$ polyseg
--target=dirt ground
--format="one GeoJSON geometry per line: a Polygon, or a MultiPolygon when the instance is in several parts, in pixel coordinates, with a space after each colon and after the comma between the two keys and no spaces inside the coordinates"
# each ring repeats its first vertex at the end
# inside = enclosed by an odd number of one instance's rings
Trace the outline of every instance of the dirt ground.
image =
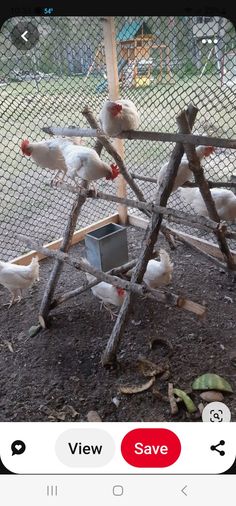
{"type": "MultiPolygon", "coordinates": [[[[232,411],[232,420],[236,422],[236,343],[235,320],[235,285],[222,270],[179,242],[176,250],[170,252],[174,265],[173,281],[169,288],[177,294],[184,295],[196,302],[205,303],[208,308],[207,318],[202,322],[192,313],[153,302],[147,299],[137,300],[119,350],[117,367],[108,369],[101,366],[101,357],[114,323],[107,312],[100,309],[100,302],[89,291],[54,310],[50,322],[50,328],[33,337],[29,336],[28,329],[37,323],[37,312],[52,265],[50,259],[40,262],[41,279],[39,284],[26,293],[22,302],[9,309],[2,306],[9,301],[8,291],[0,287],[0,421],[87,421],[87,413],[91,410],[96,410],[103,421],[182,421],[201,420],[187,414],[183,406],[179,405],[179,413],[173,417],[166,399],[169,382],[186,391],[191,390],[192,381],[200,375],[209,372],[216,373],[228,380],[234,393],[224,395],[224,401],[232,411]],[[161,376],[157,376],[154,386],[144,392],[132,394],[119,394],[119,386],[143,384],[150,380],[141,372],[138,359],[141,355],[156,364],[168,364],[167,371],[161,376]],[[166,340],[172,347],[172,351],[162,342],[155,341],[152,348],[149,344],[155,336],[166,340]]],[[[63,292],[79,285],[85,276],[66,265],[58,287],[58,292],[63,292]]],[[[137,256],[143,232],[130,226],[128,233],[130,259],[137,256]]],[[[84,244],[80,243],[70,251],[75,255],[84,253],[84,244]]],[[[199,393],[193,393],[192,398],[198,406],[200,400],[199,393]]],[[[161,239],[156,246],[165,245],[161,239]]]]}

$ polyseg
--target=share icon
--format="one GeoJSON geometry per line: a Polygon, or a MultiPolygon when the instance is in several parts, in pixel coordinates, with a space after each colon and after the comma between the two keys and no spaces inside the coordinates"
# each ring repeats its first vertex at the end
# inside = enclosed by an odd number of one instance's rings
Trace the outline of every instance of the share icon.
{"type": "Polygon", "coordinates": [[[221,450],[218,450],[218,446],[222,446],[225,445],[225,441],[223,440],[221,440],[217,445],[213,445],[209,448],[213,451],[217,451],[221,456],[224,456],[225,455],[225,451],[221,450]]]}

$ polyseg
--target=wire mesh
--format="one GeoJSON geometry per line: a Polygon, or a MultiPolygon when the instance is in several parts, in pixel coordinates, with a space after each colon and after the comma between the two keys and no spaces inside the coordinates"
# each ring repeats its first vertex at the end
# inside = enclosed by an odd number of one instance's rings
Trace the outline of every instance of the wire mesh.
{"type": "MultiPolygon", "coordinates": [[[[81,112],[82,108],[88,104],[97,115],[108,94],[102,23],[99,17],[42,17],[38,18],[12,18],[3,25],[0,34],[0,115],[2,140],[0,176],[0,258],[9,259],[23,253],[22,244],[17,241],[16,232],[26,233],[45,243],[57,239],[62,235],[70,208],[74,197],[62,190],[51,188],[49,182],[53,175],[51,171],[39,167],[29,158],[23,157],[20,151],[21,140],[27,138],[35,142],[49,137],[41,131],[43,126],[88,126],[81,112]],[[18,23],[31,21],[38,30],[40,38],[31,49],[25,50],[17,48],[11,35],[18,23]]],[[[121,98],[129,98],[135,103],[140,113],[142,130],[176,132],[176,115],[191,102],[200,109],[194,129],[195,133],[231,138],[235,137],[235,87],[222,82],[224,54],[235,54],[235,31],[233,25],[224,18],[212,17],[115,17],[118,66],[121,98]]],[[[125,140],[125,159],[130,172],[155,177],[163,164],[168,160],[174,144],[158,142],[125,140]]],[[[214,155],[203,162],[208,179],[218,181],[230,181],[235,171],[235,150],[219,149],[214,155]]],[[[114,212],[117,207],[111,203],[88,200],[78,220],[77,228],[90,224],[114,212]]],[[[177,190],[171,197],[169,205],[185,210],[191,210],[181,199],[177,190]]],[[[155,189],[155,184],[139,182],[146,198],[151,199],[155,189]]],[[[98,185],[99,189],[115,192],[115,184],[101,181],[98,185]]],[[[95,139],[83,139],[85,144],[93,147],[95,139]]],[[[110,157],[103,151],[101,157],[106,160],[110,157]]],[[[235,72],[231,64],[230,73],[235,72]]],[[[129,210],[136,215],[137,210],[129,210]]]]}

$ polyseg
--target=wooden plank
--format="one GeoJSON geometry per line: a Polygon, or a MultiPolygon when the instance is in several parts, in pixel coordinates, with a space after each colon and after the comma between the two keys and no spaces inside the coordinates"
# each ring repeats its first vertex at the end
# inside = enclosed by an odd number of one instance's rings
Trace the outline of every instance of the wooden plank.
{"type": "MultiPolygon", "coordinates": [[[[200,238],[172,228],[172,227],[168,226],[168,230],[173,232],[184,238],[186,242],[195,246],[199,249],[212,256],[221,260],[223,260],[223,256],[218,246],[210,241],[200,238]]],[[[134,215],[128,214],[128,224],[134,226],[144,229],[146,229],[148,225],[148,220],[134,215]]],[[[231,253],[236,261],[236,251],[231,249],[231,253]]]]}
{"type": "Polygon", "coordinates": [[[128,224],[130,225],[144,229],[146,229],[148,225],[149,221],[145,219],[134,215],[128,214],[128,224]]]}
{"type": "MultiPolygon", "coordinates": [[[[119,223],[119,213],[115,213],[105,218],[93,223],[86,227],[80,229],[73,234],[72,242],[71,245],[77,244],[79,242],[83,240],[86,234],[94,230],[98,227],[103,226],[110,223],[119,223]]],[[[39,260],[46,258],[44,254],[38,254],[33,250],[21,256],[15,258],[10,262],[19,265],[28,265],[32,259],[33,256],[37,255],[39,258],[39,260]]],[[[45,245],[45,247],[52,250],[56,250],[60,247],[62,242],[62,238],[58,239],[45,245]]]]}
{"type": "MultiPolygon", "coordinates": [[[[211,242],[186,233],[185,232],[181,232],[172,228],[168,226],[168,230],[178,234],[179,236],[184,238],[186,242],[195,246],[199,249],[212,256],[221,260],[223,260],[224,259],[221,251],[217,245],[211,242]]],[[[236,258],[236,251],[231,249],[231,253],[235,260],[236,258]]]]}
{"type": "MultiPolygon", "coordinates": [[[[103,22],[104,42],[106,62],[107,76],[108,81],[109,97],[111,100],[115,100],[119,99],[119,84],[118,67],[116,46],[115,25],[113,16],[108,16],[105,18],[103,18],[103,22]]],[[[122,197],[127,197],[127,186],[124,177],[120,175],[117,181],[117,196],[122,197]]],[[[120,221],[123,225],[127,223],[127,206],[123,205],[118,205],[118,210],[120,221]]],[[[124,158],[124,140],[115,138],[114,142],[114,146],[117,151],[123,160],[124,158]]]]}

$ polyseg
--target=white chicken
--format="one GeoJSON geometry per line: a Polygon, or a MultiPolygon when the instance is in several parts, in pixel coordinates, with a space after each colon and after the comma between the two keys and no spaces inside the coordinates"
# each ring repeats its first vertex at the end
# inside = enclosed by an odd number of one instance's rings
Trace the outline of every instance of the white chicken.
{"type": "MultiPolygon", "coordinates": [[[[21,148],[22,154],[27,156],[31,156],[35,163],[39,166],[43,168],[47,168],[54,171],[57,171],[55,175],[52,180],[52,184],[55,182],[59,182],[63,181],[67,171],[67,167],[63,156],[58,144],[57,139],[49,139],[36,142],[30,142],[27,138],[21,142],[21,148]],[[61,178],[59,178],[59,174],[63,174],[61,178]]],[[[81,138],[73,138],[67,139],[68,144],[73,145],[77,145],[82,143],[81,138]]],[[[63,137],[61,140],[64,141],[63,137]]]]}
{"type": "Polygon", "coordinates": [[[8,262],[0,261],[0,283],[9,290],[12,296],[9,305],[10,308],[13,303],[22,299],[22,290],[31,286],[35,281],[39,281],[39,266],[38,257],[33,257],[30,264],[26,266],[19,265],[8,262]]]}
{"type": "Polygon", "coordinates": [[[131,100],[127,99],[123,100],[110,101],[106,101],[103,106],[99,115],[99,119],[101,124],[102,129],[106,135],[114,137],[120,134],[121,132],[131,130],[136,130],[139,126],[140,120],[138,112],[135,105],[131,100]]]}
{"type": "MultiPolygon", "coordinates": [[[[160,249],[159,253],[160,261],[155,260],[153,259],[149,260],[143,279],[147,286],[154,289],[169,284],[172,278],[173,268],[173,264],[172,264],[168,253],[164,249],[160,249]]],[[[126,273],[130,277],[134,269],[132,269],[126,273]]]]}
{"type": "MultiPolygon", "coordinates": [[[[225,220],[232,221],[236,219],[236,197],[232,191],[222,188],[214,188],[209,190],[210,191],[215,203],[216,209],[221,220],[225,220]]],[[[191,205],[194,209],[197,214],[204,216],[209,217],[209,215],[204,201],[200,192],[199,188],[181,188],[181,195],[187,203],[191,205]]]]}
{"type": "Polygon", "coordinates": [[[155,260],[153,259],[149,260],[146,271],[144,275],[143,280],[149,288],[157,288],[169,284],[172,278],[173,266],[170,259],[169,255],[164,249],[160,249],[159,256],[160,254],[160,261],[155,260]]]}
{"type": "MultiPolygon", "coordinates": [[[[108,310],[112,318],[115,313],[111,310],[109,306],[121,306],[124,300],[126,293],[125,289],[115,287],[107,282],[99,282],[98,284],[91,288],[93,295],[100,299],[104,308],[108,310]]],[[[87,281],[92,282],[97,279],[89,273],[86,273],[87,281]]]]}
{"type": "MultiPolygon", "coordinates": [[[[187,181],[192,181],[193,173],[189,167],[189,163],[186,154],[184,154],[180,163],[173,187],[172,192],[174,192],[187,181]]],[[[196,152],[198,157],[200,161],[204,158],[212,154],[216,149],[212,146],[205,146],[201,145],[196,147],[196,152]]],[[[160,185],[165,175],[169,161],[162,166],[158,175],[158,184],[160,185]]]]}
{"type": "Polygon", "coordinates": [[[101,160],[98,154],[94,149],[83,146],[75,145],[64,139],[54,139],[54,146],[58,146],[64,158],[67,170],[67,175],[73,179],[77,177],[90,182],[97,180],[104,177],[108,180],[114,180],[119,174],[119,168],[114,164],[109,165],[101,160]]]}

